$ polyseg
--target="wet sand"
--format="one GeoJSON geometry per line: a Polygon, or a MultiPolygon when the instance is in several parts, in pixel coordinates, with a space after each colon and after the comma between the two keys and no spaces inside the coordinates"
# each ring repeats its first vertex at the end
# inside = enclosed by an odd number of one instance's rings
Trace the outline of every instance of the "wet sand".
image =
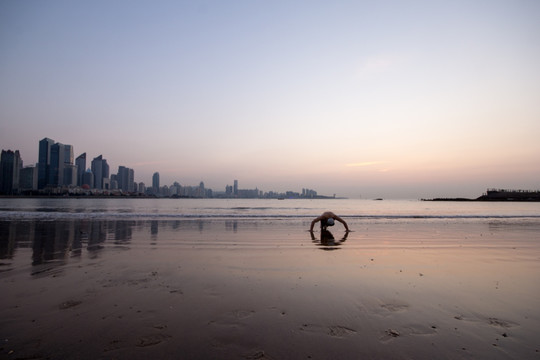
{"type": "Polygon", "coordinates": [[[3,293],[0,299],[0,353],[2,358],[15,359],[418,359],[540,359],[540,223],[503,221],[449,221],[427,220],[350,222],[353,232],[346,236],[339,224],[330,231],[333,239],[321,239],[319,230],[313,240],[308,231],[309,221],[303,220],[212,220],[170,221],[84,221],[0,222],[1,249],[0,284],[3,293]]]}

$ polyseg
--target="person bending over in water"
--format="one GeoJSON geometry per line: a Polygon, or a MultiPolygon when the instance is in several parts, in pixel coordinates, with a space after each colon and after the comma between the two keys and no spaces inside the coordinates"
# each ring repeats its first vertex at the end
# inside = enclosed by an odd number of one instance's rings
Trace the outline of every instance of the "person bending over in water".
{"type": "Polygon", "coordinates": [[[344,226],[347,232],[349,232],[350,231],[346,222],[341,218],[333,213],[333,212],[329,211],[325,212],[320,216],[316,218],[311,222],[310,230],[312,233],[315,223],[316,223],[320,221],[321,223],[321,230],[325,230],[329,226],[333,226],[335,222],[335,220],[341,222],[344,226]]]}

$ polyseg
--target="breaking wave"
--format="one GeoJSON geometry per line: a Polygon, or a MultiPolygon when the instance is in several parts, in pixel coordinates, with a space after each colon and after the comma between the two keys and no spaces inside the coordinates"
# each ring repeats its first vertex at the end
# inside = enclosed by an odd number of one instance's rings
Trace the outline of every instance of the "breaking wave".
{"type": "MultiPolygon", "coordinates": [[[[91,220],[137,220],[141,219],[164,220],[217,219],[255,220],[272,219],[296,219],[300,220],[311,219],[318,214],[278,214],[272,213],[268,214],[230,213],[156,213],[134,212],[125,212],[121,211],[115,212],[104,211],[82,212],[44,211],[0,211],[0,220],[42,220],[46,221],[63,220],[82,220],[86,219],[91,220]]],[[[426,220],[435,219],[446,219],[450,220],[467,219],[540,219],[540,215],[536,214],[524,215],[508,215],[490,214],[456,215],[410,214],[359,214],[355,215],[343,215],[342,217],[346,219],[369,220],[407,220],[422,219],[426,220]]]]}

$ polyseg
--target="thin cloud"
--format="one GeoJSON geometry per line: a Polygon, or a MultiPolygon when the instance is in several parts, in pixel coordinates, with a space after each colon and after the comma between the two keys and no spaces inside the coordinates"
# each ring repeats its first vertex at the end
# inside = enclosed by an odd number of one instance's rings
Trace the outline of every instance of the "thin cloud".
{"type": "Polygon", "coordinates": [[[351,163],[347,164],[344,166],[351,167],[359,167],[370,166],[384,163],[381,161],[369,161],[371,162],[367,162],[351,163]]]}
{"type": "Polygon", "coordinates": [[[360,63],[356,71],[356,75],[361,78],[367,76],[384,73],[391,70],[403,60],[402,58],[394,56],[382,55],[377,56],[373,56],[366,59],[360,63]]]}
{"type": "Polygon", "coordinates": [[[154,161],[138,162],[134,163],[133,166],[138,167],[138,166],[143,167],[149,166],[160,165],[169,163],[169,161],[165,160],[160,160],[158,161],[154,161]]]}

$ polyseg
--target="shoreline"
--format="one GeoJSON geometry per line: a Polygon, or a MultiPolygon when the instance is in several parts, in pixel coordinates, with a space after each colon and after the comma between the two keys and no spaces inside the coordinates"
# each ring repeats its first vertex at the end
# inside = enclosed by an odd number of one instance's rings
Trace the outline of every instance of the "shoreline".
{"type": "Polygon", "coordinates": [[[509,199],[511,198],[503,199],[499,199],[479,198],[475,199],[465,198],[434,198],[432,199],[421,199],[421,201],[432,201],[437,202],[437,201],[460,202],[540,202],[540,198],[536,199],[509,199]]]}

